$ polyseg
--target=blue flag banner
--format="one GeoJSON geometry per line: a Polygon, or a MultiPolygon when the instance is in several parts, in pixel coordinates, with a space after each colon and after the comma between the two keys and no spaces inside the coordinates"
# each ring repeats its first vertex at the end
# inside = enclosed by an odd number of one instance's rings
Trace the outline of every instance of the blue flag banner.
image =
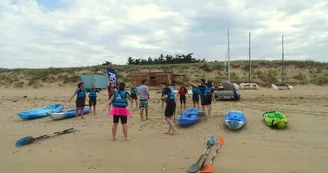
{"type": "Polygon", "coordinates": [[[116,86],[117,89],[118,87],[118,77],[117,73],[114,69],[108,68],[107,71],[108,78],[111,85],[114,86],[112,85],[116,86]]]}

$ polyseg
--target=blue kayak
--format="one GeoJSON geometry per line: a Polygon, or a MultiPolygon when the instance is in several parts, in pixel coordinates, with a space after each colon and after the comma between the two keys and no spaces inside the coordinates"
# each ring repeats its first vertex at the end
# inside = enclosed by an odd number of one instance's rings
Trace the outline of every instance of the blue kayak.
{"type": "MultiPolygon", "coordinates": [[[[57,120],[69,118],[75,117],[75,109],[72,109],[64,112],[56,113],[49,113],[49,118],[54,119],[52,120],[57,120]]],[[[84,115],[89,113],[89,107],[87,106],[85,106],[83,112],[84,115]]],[[[81,115],[81,111],[79,110],[78,114],[79,116],[81,115]]]]}
{"type": "Polygon", "coordinates": [[[224,119],[226,126],[232,130],[236,130],[242,128],[246,123],[246,118],[243,112],[239,111],[232,111],[228,112],[225,116],[224,119]]]}
{"type": "Polygon", "coordinates": [[[56,113],[60,112],[64,109],[64,105],[60,104],[52,104],[47,106],[46,106],[29,110],[23,112],[19,112],[18,115],[22,120],[28,120],[42,118],[48,116],[47,112],[48,113],[56,113]]]}
{"type": "Polygon", "coordinates": [[[191,108],[186,110],[181,114],[180,114],[176,120],[178,124],[182,127],[186,127],[191,125],[195,123],[200,119],[199,114],[199,110],[196,108],[191,108]]]}

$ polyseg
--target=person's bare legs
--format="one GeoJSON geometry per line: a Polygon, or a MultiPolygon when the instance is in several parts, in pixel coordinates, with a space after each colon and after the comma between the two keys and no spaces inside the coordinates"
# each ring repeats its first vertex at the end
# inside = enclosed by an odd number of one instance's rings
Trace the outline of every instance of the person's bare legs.
{"type": "Polygon", "coordinates": [[[200,109],[200,105],[198,101],[197,104],[198,109],[200,109]]]}
{"type": "Polygon", "coordinates": [[[112,128],[112,141],[115,141],[116,139],[116,135],[117,127],[118,123],[113,123],[112,128]]]}
{"type": "Polygon", "coordinates": [[[82,107],[80,108],[81,114],[81,119],[84,119],[83,114],[84,116],[84,107],[82,107]]]}
{"type": "Polygon", "coordinates": [[[211,105],[212,104],[208,105],[208,115],[211,115],[212,108],[211,105]]]}
{"type": "Polygon", "coordinates": [[[144,120],[143,117],[143,110],[145,109],[141,108],[140,109],[140,117],[142,121],[144,120]]]}
{"type": "Polygon", "coordinates": [[[182,112],[183,103],[181,101],[180,106],[180,111],[182,112]]]}
{"type": "Polygon", "coordinates": [[[196,108],[196,102],[193,102],[193,108],[196,108]]]}
{"type": "Polygon", "coordinates": [[[123,129],[122,127],[123,130],[124,138],[125,141],[129,141],[131,139],[129,138],[128,137],[128,132],[127,127],[127,123],[123,124],[122,125],[123,129]]]}
{"type": "Polygon", "coordinates": [[[93,110],[95,116],[96,113],[96,107],[97,106],[93,105],[93,110]]]}
{"type": "Polygon", "coordinates": [[[138,110],[138,104],[139,106],[138,101],[138,100],[136,98],[136,110],[138,110]]]}
{"type": "Polygon", "coordinates": [[[148,108],[145,108],[145,112],[146,120],[148,120],[148,108]]]}
{"type": "Polygon", "coordinates": [[[176,130],[171,119],[173,117],[165,117],[165,119],[167,122],[169,126],[169,131],[168,131],[170,135],[174,135],[176,132],[176,130]]]}
{"type": "Polygon", "coordinates": [[[184,110],[186,110],[186,103],[184,103],[184,110]]]}
{"type": "Polygon", "coordinates": [[[78,107],[76,107],[75,114],[76,120],[78,117],[78,113],[80,108],[78,107]]]}

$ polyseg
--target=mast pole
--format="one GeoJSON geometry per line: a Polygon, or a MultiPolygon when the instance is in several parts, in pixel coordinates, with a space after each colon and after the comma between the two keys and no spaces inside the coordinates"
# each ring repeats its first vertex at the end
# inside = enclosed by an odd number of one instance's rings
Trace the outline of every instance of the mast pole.
{"type": "Polygon", "coordinates": [[[231,79],[230,76],[230,41],[229,34],[230,36],[229,30],[228,28],[228,81],[231,82],[230,79],[231,79]]]}

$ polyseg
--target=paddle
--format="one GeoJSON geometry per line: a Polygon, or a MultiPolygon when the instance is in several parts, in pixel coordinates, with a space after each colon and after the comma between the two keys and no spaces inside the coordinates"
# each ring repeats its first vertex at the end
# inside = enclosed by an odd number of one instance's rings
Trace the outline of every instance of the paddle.
{"type": "MultiPolygon", "coordinates": [[[[201,165],[200,169],[203,169],[205,163],[210,150],[210,147],[207,151],[203,161],[201,165]]],[[[214,137],[215,136],[211,136],[210,139],[210,146],[213,146],[215,144],[214,137]]]]}
{"type": "Polygon", "coordinates": [[[206,151],[208,151],[210,148],[211,147],[210,140],[208,140],[207,143],[207,148],[205,149],[200,157],[197,162],[190,166],[187,171],[189,173],[195,173],[200,169],[199,164],[200,161],[203,157],[206,151]]]}
{"type": "Polygon", "coordinates": [[[56,132],[51,135],[44,135],[37,137],[27,136],[18,140],[16,143],[16,147],[20,147],[21,146],[30,144],[36,141],[37,141],[48,138],[60,135],[69,133],[73,133],[76,132],[76,129],[72,128],[68,129],[62,131],[56,132]]]}
{"type": "Polygon", "coordinates": [[[200,172],[203,173],[212,173],[213,171],[212,163],[213,163],[215,157],[220,147],[220,146],[224,145],[224,140],[222,136],[220,136],[218,140],[219,140],[216,151],[213,156],[209,164],[207,165],[202,169],[201,170],[200,172]]]}

